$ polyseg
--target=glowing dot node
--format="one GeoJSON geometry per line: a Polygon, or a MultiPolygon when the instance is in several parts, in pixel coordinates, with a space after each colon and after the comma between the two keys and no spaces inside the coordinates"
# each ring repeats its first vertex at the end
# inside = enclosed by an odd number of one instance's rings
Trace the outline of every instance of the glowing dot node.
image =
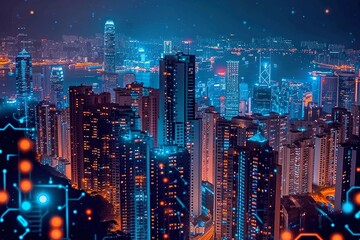
{"type": "Polygon", "coordinates": [[[31,205],[30,202],[26,201],[22,203],[21,206],[24,211],[29,211],[31,209],[31,205]]]}
{"type": "Polygon", "coordinates": [[[20,190],[25,193],[27,193],[31,191],[32,189],[32,183],[29,179],[25,179],[21,181],[20,184],[20,190]]]}
{"type": "Polygon", "coordinates": [[[38,198],[39,202],[42,204],[44,204],[48,202],[48,198],[45,194],[41,194],[38,198]]]}
{"type": "Polygon", "coordinates": [[[32,163],[27,159],[23,160],[20,161],[22,162],[19,162],[18,168],[19,166],[19,171],[24,174],[28,174],[32,169],[32,163]]]}
{"type": "Polygon", "coordinates": [[[330,239],[331,240],[344,240],[343,234],[342,236],[340,233],[336,233],[332,235],[330,239]]]}
{"type": "Polygon", "coordinates": [[[88,215],[91,215],[92,214],[92,210],[90,209],[88,209],[84,212],[88,215]]]}
{"type": "Polygon", "coordinates": [[[346,202],[342,205],[342,209],[345,214],[348,214],[352,212],[353,210],[353,206],[350,202],[346,202]]]}
{"type": "Polygon", "coordinates": [[[63,223],[63,219],[59,216],[55,216],[51,218],[50,221],[50,226],[54,228],[58,228],[62,227],[63,223]]]}
{"type": "Polygon", "coordinates": [[[0,205],[4,205],[8,202],[9,198],[9,194],[4,190],[0,190],[0,205]]]}
{"type": "Polygon", "coordinates": [[[54,229],[50,231],[50,235],[49,233],[51,239],[56,240],[61,239],[63,236],[63,232],[59,229],[54,229]]]}
{"type": "Polygon", "coordinates": [[[359,192],[355,194],[354,198],[354,202],[358,205],[360,205],[360,192],[359,192]]]}
{"type": "Polygon", "coordinates": [[[30,151],[32,147],[32,143],[31,140],[27,139],[28,138],[25,138],[21,139],[18,143],[19,150],[22,152],[26,152],[30,151]]]}

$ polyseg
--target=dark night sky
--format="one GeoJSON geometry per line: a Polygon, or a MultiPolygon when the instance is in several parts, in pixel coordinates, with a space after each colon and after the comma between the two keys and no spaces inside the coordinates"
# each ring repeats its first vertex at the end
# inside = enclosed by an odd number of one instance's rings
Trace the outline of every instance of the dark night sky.
{"type": "Polygon", "coordinates": [[[193,37],[197,35],[214,37],[221,34],[235,33],[240,39],[247,40],[254,36],[283,36],[295,40],[319,40],[337,43],[341,43],[351,46],[360,47],[360,0],[206,0],[91,0],[0,0],[0,36],[16,33],[17,26],[22,25],[27,27],[31,36],[38,37],[57,38],[63,34],[75,34],[89,36],[97,32],[102,32],[104,22],[108,17],[114,20],[118,31],[126,35],[140,39],[177,36],[182,37],[193,37]],[[330,10],[329,14],[324,13],[326,9],[330,10]],[[29,14],[32,9],[35,14],[29,14]]]}

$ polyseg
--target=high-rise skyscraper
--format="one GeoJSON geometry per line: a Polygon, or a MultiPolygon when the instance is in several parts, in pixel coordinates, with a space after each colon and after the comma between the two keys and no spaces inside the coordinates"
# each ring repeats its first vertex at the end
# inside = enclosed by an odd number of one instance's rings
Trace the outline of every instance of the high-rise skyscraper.
{"type": "Polygon", "coordinates": [[[41,101],[36,107],[37,121],[36,120],[37,138],[37,142],[36,146],[38,154],[43,155],[50,157],[54,157],[58,156],[58,149],[57,122],[58,118],[56,117],[61,113],[57,109],[55,105],[45,101],[41,101]]]}
{"type": "Polygon", "coordinates": [[[227,61],[226,80],[225,87],[226,85],[225,101],[226,109],[225,114],[225,118],[229,120],[233,117],[238,116],[239,114],[239,61],[227,61]]]}
{"type": "Polygon", "coordinates": [[[341,108],[344,108],[350,111],[353,104],[356,104],[357,98],[356,100],[357,95],[356,91],[357,91],[356,81],[356,77],[354,73],[352,72],[342,72],[338,71],[340,72],[335,72],[335,74],[334,75],[338,77],[338,95],[337,106],[341,108]]]}
{"type": "Polygon", "coordinates": [[[159,133],[158,137],[159,145],[177,145],[182,147],[186,147],[187,137],[189,134],[189,125],[190,121],[195,119],[195,55],[186,55],[178,52],[176,55],[165,55],[163,59],[160,60],[160,100],[159,123],[159,133]]]}
{"type": "Polygon", "coordinates": [[[188,152],[186,149],[175,146],[164,146],[160,148],[156,148],[151,151],[150,175],[151,177],[150,181],[151,215],[151,239],[163,239],[177,239],[182,240],[189,239],[190,235],[190,217],[189,213],[190,207],[190,157],[188,152]]]}
{"type": "Polygon", "coordinates": [[[215,154],[214,150],[215,146],[216,128],[216,121],[220,118],[220,114],[215,111],[214,107],[210,107],[206,109],[202,116],[202,181],[211,183],[213,185],[215,181],[215,177],[214,175],[215,171],[214,166],[215,168],[215,154]]]}
{"type": "Polygon", "coordinates": [[[115,73],[115,55],[116,51],[115,46],[116,48],[115,39],[115,26],[113,21],[112,20],[108,20],[105,24],[104,37],[104,72],[107,73],[115,73]]]}
{"type": "Polygon", "coordinates": [[[102,91],[105,92],[109,92],[111,95],[111,101],[114,101],[115,99],[114,89],[117,87],[118,83],[118,74],[116,73],[115,62],[116,45],[115,42],[115,26],[113,21],[112,20],[108,20],[105,24],[104,39],[104,72],[102,78],[102,91]]]}
{"type": "Polygon", "coordinates": [[[280,215],[280,197],[281,175],[281,168],[277,163],[277,154],[270,146],[266,138],[259,133],[247,140],[245,149],[241,151],[239,163],[239,184],[245,186],[243,190],[240,189],[237,201],[239,204],[242,200],[242,197],[245,197],[245,209],[240,209],[238,211],[239,220],[238,227],[235,233],[235,237],[246,239],[279,239],[280,215]],[[241,182],[243,173],[245,173],[245,182],[241,182]],[[244,228],[241,228],[241,222],[245,222],[244,228]],[[241,231],[237,230],[244,230],[245,234],[241,231]],[[245,195],[240,194],[245,192],[245,195]],[[241,213],[244,210],[245,214],[241,213]]]}
{"type": "Polygon", "coordinates": [[[65,101],[64,86],[64,77],[63,70],[61,66],[57,66],[59,67],[52,67],[50,79],[51,83],[51,93],[50,95],[51,103],[55,104],[56,108],[61,109],[66,107],[65,101]]]}
{"type": "Polygon", "coordinates": [[[148,134],[139,130],[132,130],[121,138],[119,145],[121,159],[120,160],[120,192],[116,193],[120,196],[119,209],[120,207],[120,229],[125,232],[130,234],[132,239],[141,240],[145,240],[150,239],[151,230],[150,225],[150,149],[152,146],[152,139],[148,134]]]}
{"type": "Polygon", "coordinates": [[[27,123],[28,121],[29,111],[28,113],[29,108],[28,103],[32,100],[33,92],[32,69],[32,59],[29,53],[25,49],[20,52],[16,58],[16,68],[15,72],[16,80],[16,94],[17,102],[18,118],[20,119],[20,123],[27,123]]]}
{"type": "Polygon", "coordinates": [[[281,169],[277,162],[277,153],[273,151],[265,137],[258,133],[247,140],[245,147],[230,147],[226,149],[229,138],[229,125],[225,122],[219,122],[217,130],[223,132],[221,139],[217,140],[217,160],[215,195],[215,215],[214,219],[215,229],[215,239],[279,239],[280,213],[280,197],[281,169]],[[220,149],[225,149],[222,153],[220,149]]]}
{"type": "Polygon", "coordinates": [[[333,186],[336,180],[337,162],[337,154],[339,142],[339,138],[340,134],[339,126],[335,124],[329,123],[325,128],[323,132],[315,136],[314,167],[314,171],[313,184],[320,186],[333,186]]]}
{"type": "Polygon", "coordinates": [[[253,90],[252,107],[251,112],[257,114],[267,115],[271,112],[272,102],[272,90],[270,86],[266,85],[255,84],[253,90]]]}
{"type": "Polygon", "coordinates": [[[120,178],[121,172],[120,160],[123,156],[119,150],[122,139],[134,128],[135,116],[130,107],[122,107],[117,104],[110,102],[110,93],[95,94],[90,86],[77,86],[69,88],[70,104],[70,114],[72,157],[71,161],[72,173],[72,182],[75,187],[90,192],[97,192],[107,199],[114,207],[115,220],[120,220],[121,200],[120,198],[121,186],[120,178]]]}
{"type": "Polygon", "coordinates": [[[342,206],[347,200],[347,194],[351,187],[356,186],[360,186],[360,139],[357,137],[353,137],[339,147],[339,154],[337,168],[337,175],[335,189],[335,211],[342,211],[342,206]]]}
{"type": "Polygon", "coordinates": [[[115,88],[115,102],[121,106],[131,106],[133,110],[140,118],[141,130],[149,132],[154,139],[154,146],[156,147],[158,143],[158,132],[159,104],[159,90],[152,88],[145,88],[142,83],[133,82],[133,83],[127,85],[126,88],[115,88]]]}
{"type": "Polygon", "coordinates": [[[282,182],[282,195],[293,195],[311,193],[312,191],[313,164],[314,154],[314,147],[311,139],[302,139],[289,144],[284,147],[284,160],[282,164],[283,181],[282,182]]]}

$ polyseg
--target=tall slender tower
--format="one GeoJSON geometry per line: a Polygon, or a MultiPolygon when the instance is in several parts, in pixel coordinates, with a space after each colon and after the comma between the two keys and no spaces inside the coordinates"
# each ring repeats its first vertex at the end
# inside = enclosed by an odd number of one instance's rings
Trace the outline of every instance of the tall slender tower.
{"type": "Polygon", "coordinates": [[[16,77],[16,84],[17,104],[18,116],[21,122],[19,123],[26,122],[29,114],[28,109],[28,104],[32,99],[33,92],[32,69],[32,59],[29,53],[25,49],[20,52],[16,58],[16,69],[15,73],[16,77]]]}
{"type": "Polygon", "coordinates": [[[51,83],[51,94],[50,96],[52,105],[53,104],[55,104],[56,108],[60,109],[65,108],[65,103],[64,84],[64,79],[63,68],[60,66],[56,67],[52,67],[50,79],[51,83]]]}
{"type": "Polygon", "coordinates": [[[239,115],[239,61],[227,61],[226,82],[226,88],[225,103],[226,107],[225,116],[226,119],[231,120],[231,118],[239,115]]]}
{"type": "Polygon", "coordinates": [[[188,127],[190,121],[195,119],[195,55],[186,55],[182,53],[178,53],[175,55],[165,55],[164,58],[160,60],[160,96],[159,133],[158,140],[160,145],[172,145],[174,144],[182,147],[186,147],[186,137],[190,134],[188,127]]]}
{"type": "Polygon", "coordinates": [[[151,175],[150,187],[151,228],[151,239],[161,240],[172,239],[184,240],[189,239],[190,223],[189,209],[190,203],[190,186],[189,182],[190,176],[190,157],[188,152],[186,149],[175,146],[164,146],[160,148],[156,148],[151,151],[150,168],[151,175]]]}
{"type": "Polygon", "coordinates": [[[116,48],[115,39],[115,26],[113,21],[112,20],[108,20],[105,24],[104,39],[104,72],[102,78],[102,88],[103,92],[109,92],[111,95],[111,99],[113,103],[115,99],[115,95],[114,90],[117,87],[118,83],[118,74],[116,74],[115,61],[116,48]]]}
{"type": "Polygon", "coordinates": [[[108,20],[105,24],[104,39],[104,72],[109,73],[114,73],[115,71],[115,52],[116,54],[115,47],[115,26],[113,21],[112,20],[108,20]]]}

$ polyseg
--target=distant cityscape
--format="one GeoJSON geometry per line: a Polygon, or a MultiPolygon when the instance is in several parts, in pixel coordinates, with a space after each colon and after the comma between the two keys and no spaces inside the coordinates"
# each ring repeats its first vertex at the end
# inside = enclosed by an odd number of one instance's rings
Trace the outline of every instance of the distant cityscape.
{"type": "MultiPolygon", "coordinates": [[[[106,219],[116,221],[109,233],[122,232],[113,239],[193,239],[199,240],[222,239],[277,239],[289,240],[306,233],[316,233],[330,240],[354,239],[358,225],[343,227],[345,219],[355,212],[355,220],[360,217],[360,49],[347,49],[344,45],[307,40],[297,43],[282,37],[254,38],[249,42],[243,42],[234,34],[213,38],[136,40],[121,34],[114,21],[108,19],[104,24],[104,32],[90,37],[63,35],[62,40],[32,39],[25,28],[19,28],[17,35],[0,39],[0,112],[9,113],[24,130],[27,138],[33,141],[37,162],[51,167],[75,189],[81,190],[90,195],[98,194],[112,205],[112,212],[106,214],[106,219]]],[[[36,239],[38,226],[29,226],[29,239],[36,239]]],[[[71,231],[63,229],[63,236],[71,231]]]]}

